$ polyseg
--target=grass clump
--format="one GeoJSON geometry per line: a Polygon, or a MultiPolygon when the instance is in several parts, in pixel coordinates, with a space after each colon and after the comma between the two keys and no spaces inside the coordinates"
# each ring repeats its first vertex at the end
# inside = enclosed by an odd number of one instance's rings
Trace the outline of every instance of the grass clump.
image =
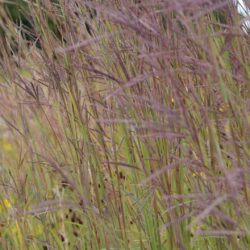
{"type": "Polygon", "coordinates": [[[28,7],[29,27],[13,21],[3,5],[0,6],[0,24],[2,29],[0,57],[0,146],[1,150],[0,201],[0,244],[3,249],[221,249],[246,249],[250,247],[249,203],[250,117],[249,102],[250,58],[249,35],[234,4],[227,1],[127,1],[37,1],[25,1],[28,7]]]}

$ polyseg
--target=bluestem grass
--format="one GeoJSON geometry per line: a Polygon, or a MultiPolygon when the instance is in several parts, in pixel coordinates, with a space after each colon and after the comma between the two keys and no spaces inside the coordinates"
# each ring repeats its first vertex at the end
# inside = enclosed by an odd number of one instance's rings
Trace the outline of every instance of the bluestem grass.
{"type": "Polygon", "coordinates": [[[12,147],[11,151],[0,145],[2,152],[1,197],[2,203],[11,196],[11,208],[1,212],[1,245],[7,249],[51,249],[165,249],[249,249],[249,116],[249,35],[242,30],[242,18],[238,13],[235,5],[227,1],[192,0],[188,1],[69,1],[28,1],[29,15],[34,26],[31,32],[36,38],[35,42],[27,41],[20,31],[27,32],[26,28],[13,23],[6,13],[1,10],[1,18],[5,35],[1,36],[0,99],[2,122],[0,126],[0,132],[12,147]],[[56,30],[51,28],[51,21],[56,25],[56,30]]]}

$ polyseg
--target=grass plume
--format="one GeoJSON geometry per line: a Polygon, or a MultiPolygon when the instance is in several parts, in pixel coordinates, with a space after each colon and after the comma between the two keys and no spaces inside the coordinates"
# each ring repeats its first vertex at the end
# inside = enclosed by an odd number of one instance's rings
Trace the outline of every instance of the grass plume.
{"type": "Polygon", "coordinates": [[[151,0],[69,1],[36,0],[26,1],[29,26],[15,21],[5,9],[4,4],[0,3],[0,146],[1,150],[0,201],[0,244],[3,249],[162,249],[248,249],[250,245],[249,207],[250,203],[249,169],[250,155],[250,111],[249,107],[250,89],[250,49],[249,32],[244,25],[243,19],[232,2],[223,0],[155,1],[151,0]]]}

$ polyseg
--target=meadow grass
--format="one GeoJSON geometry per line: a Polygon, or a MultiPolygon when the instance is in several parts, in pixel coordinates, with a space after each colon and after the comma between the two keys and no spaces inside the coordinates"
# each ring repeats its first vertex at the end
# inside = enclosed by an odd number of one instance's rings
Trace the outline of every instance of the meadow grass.
{"type": "Polygon", "coordinates": [[[35,0],[26,2],[28,7],[24,11],[30,27],[11,19],[3,3],[0,3],[0,126],[0,249],[86,249],[103,250],[120,249],[131,250],[200,249],[250,249],[250,188],[249,184],[250,142],[250,42],[248,30],[242,29],[243,22],[234,5],[227,1],[215,1],[201,0],[179,1],[128,0],[92,1],[35,0]]]}

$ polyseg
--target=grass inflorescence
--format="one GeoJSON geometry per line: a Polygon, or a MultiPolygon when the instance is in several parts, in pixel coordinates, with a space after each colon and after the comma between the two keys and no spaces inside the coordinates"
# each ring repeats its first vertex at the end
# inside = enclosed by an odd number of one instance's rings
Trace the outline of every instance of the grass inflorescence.
{"type": "Polygon", "coordinates": [[[100,1],[26,0],[25,7],[20,7],[23,1],[11,1],[0,3],[0,216],[0,249],[139,249],[151,250],[178,249],[250,249],[250,188],[249,184],[250,142],[250,41],[249,32],[244,25],[244,17],[238,13],[235,4],[229,1],[194,0],[186,1],[121,0],[100,1]],[[15,14],[18,9],[23,14],[15,14]]]}

